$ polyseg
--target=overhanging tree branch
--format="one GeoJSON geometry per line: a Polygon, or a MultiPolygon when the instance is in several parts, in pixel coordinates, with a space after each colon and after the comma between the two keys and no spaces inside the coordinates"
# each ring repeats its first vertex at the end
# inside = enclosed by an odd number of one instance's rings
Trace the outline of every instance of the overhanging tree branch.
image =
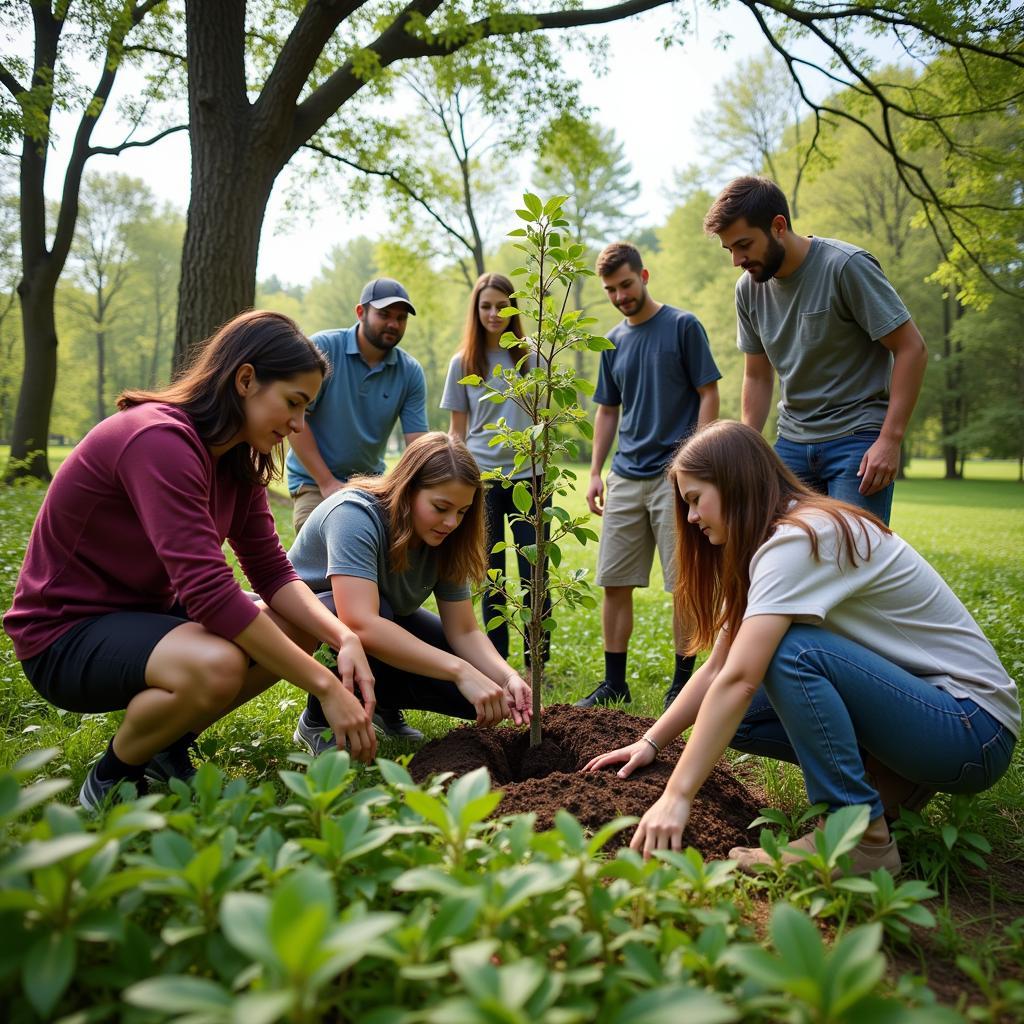
{"type": "Polygon", "coordinates": [[[434,210],[427,199],[392,170],[367,166],[338,154],[314,142],[308,142],[303,147],[320,155],[364,173],[383,178],[389,181],[406,194],[428,214],[447,234],[472,252],[473,244],[434,210]]]}
{"type": "Polygon", "coordinates": [[[16,100],[20,94],[25,93],[25,89],[10,70],[0,61],[0,82],[10,93],[16,100]]]}
{"type": "MultiPolygon", "coordinates": [[[[406,59],[448,56],[483,38],[518,34],[525,31],[562,29],[606,24],[646,12],[668,4],[672,0],[631,0],[599,9],[516,14],[489,17],[469,24],[457,38],[419,37],[408,30],[414,18],[427,19],[441,4],[442,0],[417,0],[405,8],[367,49],[378,61],[381,67],[406,59]]],[[[364,84],[351,61],[347,61],[296,108],[294,148],[301,146],[319,130],[330,116],[364,84]]]]}
{"type": "MultiPolygon", "coordinates": [[[[977,235],[981,229],[968,212],[977,209],[995,209],[1001,212],[1021,212],[1015,208],[1005,208],[983,203],[957,203],[944,200],[930,180],[925,167],[907,158],[898,141],[893,120],[894,114],[929,124],[939,133],[951,151],[959,151],[958,144],[936,117],[893,101],[884,88],[859,69],[841,40],[832,37],[816,22],[832,20],[835,9],[826,10],[821,19],[817,18],[817,10],[809,12],[770,0],[739,0],[750,10],[770,45],[783,58],[803,101],[813,113],[816,121],[815,145],[824,114],[859,126],[893,160],[898,176],[911,195],[920,203],[925,217],[943,253],[948,254],[950,241],[963,250],[976,268],[998,290],[1015,295],[993,275],[964,236],[958,224],[969,226],[977,235]],[[762,7],[781,13],[795,20],[829,50],[854,80],[846,81],[792,54],[779,38],[762,13],[762,7]],[[839,106],[810,99],[796,68],[798,64],[814,68],[848,88],[870,97],[877,105],[881,115],[882,133],[863,118],[839,106]]],[[[974,48],[974,52],[996,59],[1004,59],[1003,55],[974,48]]],[[[961,117],[974,115],[975,111],[958,111],[961,117]]],[[[915,25],[910,27],[928,34],[927,28],[920,29],[915,25]]],[[[857,13],[863,16],[866,9],[857,8],[857,13]]]]}
{"type": "Polygon", "coordinates": [[[97,155],[110,155],[115,156],[130,148],[143,148],[151,146],[168,136],[175,133],[188,130],[188,124],[183,124],[170,127],[145,140],[135,141],[128,140],[116,146],[110,147],[90,146],[86,157],[97,155]]]}

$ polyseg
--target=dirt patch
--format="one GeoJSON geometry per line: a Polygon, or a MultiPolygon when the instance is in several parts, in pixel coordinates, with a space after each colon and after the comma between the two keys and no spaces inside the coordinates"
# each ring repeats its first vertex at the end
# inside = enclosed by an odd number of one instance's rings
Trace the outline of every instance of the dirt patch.
{"type": "MultiPolygon", "coordinates": [[[[460,776],[484,765],[505,794],[497,814],[535,812],[538,830],[551,828],[555,814],[561,807],[568,810],[590,831],[596,830],[619,815],[641,816],[661,794],[684,745],[680,739],[666,747],[651,765],[626,780],[616,778],[616,768],[593,774],[578,771],[593,756],[634,742],[655,721],[609,708],[581,709],[566,705],[554,705],[542,711],[543,743],[531,750],[527,730],[519,728],[480,729],[474,726],[460,727],[422,747],[408,767],[416,782],[446,770],[460,776]]],[[[758,836],[745,830],[764,804],[763,795],[741,783],[724,762],[720,762],[703,786],[694,803],[684,842],[697,848],[705,858],[724,858],[735,845],[756,845],[758,836]]],[[[629,843],[630,829],[613,838],[609,850],[629,843]]]]}

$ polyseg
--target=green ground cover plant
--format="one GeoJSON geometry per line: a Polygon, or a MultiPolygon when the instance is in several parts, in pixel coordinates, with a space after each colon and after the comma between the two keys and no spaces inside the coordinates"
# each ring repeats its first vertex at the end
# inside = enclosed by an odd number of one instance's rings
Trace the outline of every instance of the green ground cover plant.
{"type": "MultiPolygon", "coordinates": [[[[992,790],[969,801],[940,798],[901,825],[909,873],[832,882],[829,869],[861,827],[856,820],[830,819],[815,861],[747,878],[690,850],[644,864],[628,853],[602,855],[608,833],[587,837],[567,814],[552,833],[537,834],[526,817],[486,823],[499,798],[480,775],[442,789],[413,786],[400,762],[411,750],[393,742],[383,744],[381,765],[367,770],[336,754],[314,763],[290,750],[300,694],[283,683],[203,735],[202,754],[209,759],[191,793],[177,784],[92,821],[73,808],[77,788],[118,717],[64,714],[45,704],[28,685],[4,636],[0,651],[0,1000],[10,1021],[403,1021],[702,1021],[1015,1020],[1024,1014],[1020,865],[1024,858],[1024,759],[1018,750],[1009,774],[992,790]],[[949,978],[940,1008],[919,979],[935,969],[938,955],[949,978]]],[[[910,480],[898,487],[893,526],[938,567],[986,630],[1011,674],[1024,678],[1024,523],[1019,486],[1009,481],[910,480]]],[[[653,583],[638,598],[630,681],[636,713],[656,714],[671,661],[670,599],[653,583]]],[[[575,699],[592,681],[601,634],[595,613],[579,608],[564,615],[554,636],[546,703],[575,699]]],[[[771,804],[761,842],[774,849],[800,833],[806,803],[796,775],[749,758],[736,769],[765,788],[771,804]]],[[[42,490],[32,485],[0,490],[0,605],[7,608],[42,490]]],[[[594,548],[572,546],[564,562],[593,570],[594,548]]],[[[420,713],[415,722],[431,736],[443,734],[448,720],[420,713]]],[[[291,541],[287,504],[274,502],[282,538],[291,541]]]]}

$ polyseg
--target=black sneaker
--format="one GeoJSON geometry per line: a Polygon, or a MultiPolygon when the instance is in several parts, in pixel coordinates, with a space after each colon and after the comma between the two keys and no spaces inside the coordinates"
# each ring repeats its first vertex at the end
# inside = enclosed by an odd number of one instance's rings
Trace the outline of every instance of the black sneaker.
{"type": "Polygon", "coordinates": [[[134,786],[138,796],[144,795],[148,791],[144,778],[135,782],[125,779],[104,780],[97,775],[97,768],[95,764],[90,770],[80,790],[79,797],[79,804],[88,811],[97,814],[103,807],[112,802],[119,787],[123,784],[129,782],[134,786]]]}
{"type": "Polygon", "coordinates": [[[421,742],[424,738],[423,733],[408,724],[401,709],[382,708],[378,706],[373,717],[373,727],[379,736],[402,740],[410,742],[421,742]]]}
{"type": "Polygon", "coordinates": [[[575,702],[574,707],[588,708],[598,705],[602,706],[631,703],[631,695],[627,684],[623,689],[619,689],[603,680],[592,692],[585,697],[575,702]]]}
{"type": "Polygon", "coordinates": [[[197,770],[190,759],[188,747],[180,747],[172,745],[154,755],[147,764],[145,770],[145,777],[151,781],[166,785],[173,778],[177,778],[189,785],[197,770]]]}
{"type": "Polygon", "coordinates": [[[293,735],[293,740],[308,749],[314,756],[318,756],[327,750],[336,748],[335,738],[329,726],[313,723],[307,716],[307,711],[303,709],[293,735]]]}
{"type": "Polygon", "coordinates": [[[665,694],[663,707],[666,712],[683,689],[685,682],[676,683],[674,679],[670,684],[665,694]]]}

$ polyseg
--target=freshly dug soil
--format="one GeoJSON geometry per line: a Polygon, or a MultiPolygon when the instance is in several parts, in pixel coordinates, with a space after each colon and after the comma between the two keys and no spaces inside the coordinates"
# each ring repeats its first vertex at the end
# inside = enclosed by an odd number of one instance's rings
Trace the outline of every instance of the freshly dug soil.
{"type": "MultiPolygon", "coordinates": [[[[527,729],[503,727],[488,730],[466,725],[424,745],[413,758],[408,768],[417,783],[444,771],[459,776],[486,765],[493,781],[506,793],[496,814],[536,812],[538,829],[551,829],[557,809],[566,808],[589,830],[595,831],[616,817],[626,815],[640,817],[661,794],[684,745],[680,739],[671,744],[647,767],[625,780],[617,778],[618,765],[597,773],[580,773],[579,769],[594,756],[634,742],[655,721],[610,708],[581,709],[568,705],[554,705],[542,711],[542,745],[531,750],[527,729]]],[[[757,835],[746,830],[764,805],[763,797],[737,780],[725,762],[718,763],[694,802],[683,845],[693,845],[706,859],[726,857],[732,846],[757,844],[757,835]]],[[[607,849],[629,844],[631,828],[614,836],[607,849]]]]}

